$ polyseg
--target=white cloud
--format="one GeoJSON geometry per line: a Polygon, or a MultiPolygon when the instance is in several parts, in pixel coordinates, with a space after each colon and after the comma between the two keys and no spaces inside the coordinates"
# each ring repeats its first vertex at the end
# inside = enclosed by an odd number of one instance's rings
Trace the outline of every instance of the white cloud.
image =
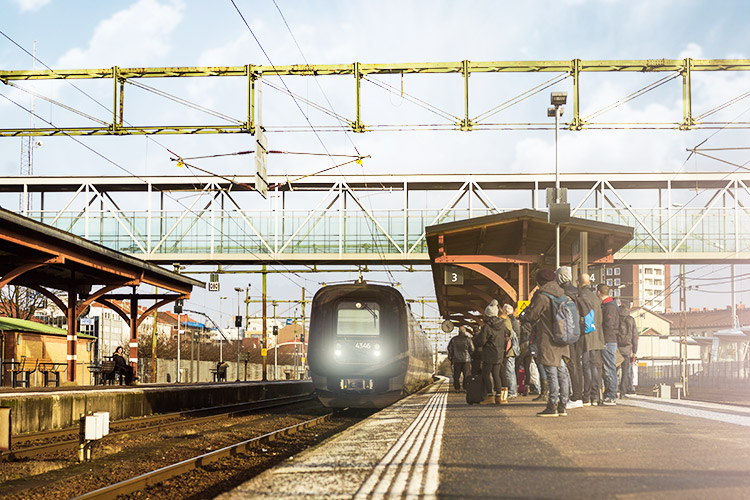
{"type": "Polygon", "coordinates": [[[22,12],[31,11],[36,11],[40,9],[51,2],[51,0],[13,0],[18,6],[22,12]]]}
{"type": "Polygon", "coordinates": [[[111,17],[100,22],[97,26],[86,48],[73,48],[63,55],[55,65],[59,68],[84,68],[120,66],[136,66],[140,67],[152,64],[169,54],[172,48],[171,41],[172,33],[182,19],[184,4],[181,0],[140,0],[128,8],[118,12],[111,17]]]}
{"type": "Polygon", "coordinates": [[[703,51],[701,46],[695,43],[690,43],[679,53],[678,59],[684,59],[689,57],[695,59],[699,59],[703,58],[703,51]]]}

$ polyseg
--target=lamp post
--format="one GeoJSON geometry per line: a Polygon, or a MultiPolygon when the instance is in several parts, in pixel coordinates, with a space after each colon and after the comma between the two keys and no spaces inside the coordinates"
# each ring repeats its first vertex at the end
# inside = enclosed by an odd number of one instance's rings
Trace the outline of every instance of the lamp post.
{"type": "Polygon", "coordinates": [[[236,382],[240,382],[240,369],[239,371],[240,363],[240,347],[241,343],[240,332],[241,325],[240,304],[240,294],[243,289],[239,287],[235,287],[235,292],[236,290],[238,298],[237,305],[237,314],[235,322],[235,326],[237,327],[237,372],[236,382]]]}
{"type": "Polygon", "coordinates": [[[559,120],[564,111],[563,105],[567,103],[567,92],[552,92],[550,98],[550,103],[552,106],[548,108],[547,113],[548,117],[555,117],[555,174],[554,205],[550,202],[549,215],[549,222],[555,222],[556,246],[556,269],[560,268],[560,222],[565,221],[569,218],[569,205],[567,208],[567,216],[560,217],[558,210],[565,210],[561,205],[560,193],[559,170],[559,120]]]}
{"type": "MultiPolygon", "coordinates": [[[[223,319],[222,308],[223,300],[225,300],[229,297],[223,296],[219,298],[220,300],[220,320],[219,322],[220,328],[223,328],[223,319]]],[[[223,362],[223,332],[220,331],[220,362],[223,362]]]]}

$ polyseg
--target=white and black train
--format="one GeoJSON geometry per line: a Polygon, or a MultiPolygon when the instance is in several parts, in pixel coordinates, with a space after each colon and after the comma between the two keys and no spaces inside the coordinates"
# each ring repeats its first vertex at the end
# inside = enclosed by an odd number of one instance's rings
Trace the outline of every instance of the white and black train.
{"type": "Polygon", "coordinates": [[[313,298],[309,333],[308,356],[309,367],[316,393],[321,402],[328,407],[383,408],[432,382],[433,362],[430,346],[420,326],[412,315],[402,295],[392,287],[360,283],[328,286],[320,289],[313,298]]]}

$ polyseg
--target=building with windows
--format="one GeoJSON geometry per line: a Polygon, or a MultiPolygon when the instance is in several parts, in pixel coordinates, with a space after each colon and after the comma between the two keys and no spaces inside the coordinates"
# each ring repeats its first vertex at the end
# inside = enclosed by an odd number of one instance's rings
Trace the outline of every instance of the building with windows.
{"type": "Polygon", "coordinates": [[[592,283],[605,283],[611,287],[611,296],[623,303],[632,304],[633,307],[644,307],[652,311],[663,313],[671,308],[671,300],[669,292],[670,277],[669,266],[665,265],[642,264],[638,265],[619,263],[594,266],[591,271],[592,283]]]}

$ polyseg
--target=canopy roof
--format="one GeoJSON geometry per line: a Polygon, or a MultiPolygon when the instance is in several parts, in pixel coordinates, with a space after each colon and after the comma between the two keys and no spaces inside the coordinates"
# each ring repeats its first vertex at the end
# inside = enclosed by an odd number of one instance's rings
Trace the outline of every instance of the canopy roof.
{"type": "MultiPolygon", "coordinates": [[[[541,268],[555,269],[555,225],[547,222],[547,212],[523,209],[426,227],[426,236],[436,294],[441,315],[461,323],[471,322],[475,315],[472,311],[482,312],[491,298],[514,305],[530,296],[529,279],[541,268]],[[463,285],[446,284],[446,270],[463,274],[463,285]]],[[[569,222],[561,224],[560,265],[575,265],[612,262],[612,256],[632,239],[634,231],[632,227],[572,217],[569,222]]]]}

